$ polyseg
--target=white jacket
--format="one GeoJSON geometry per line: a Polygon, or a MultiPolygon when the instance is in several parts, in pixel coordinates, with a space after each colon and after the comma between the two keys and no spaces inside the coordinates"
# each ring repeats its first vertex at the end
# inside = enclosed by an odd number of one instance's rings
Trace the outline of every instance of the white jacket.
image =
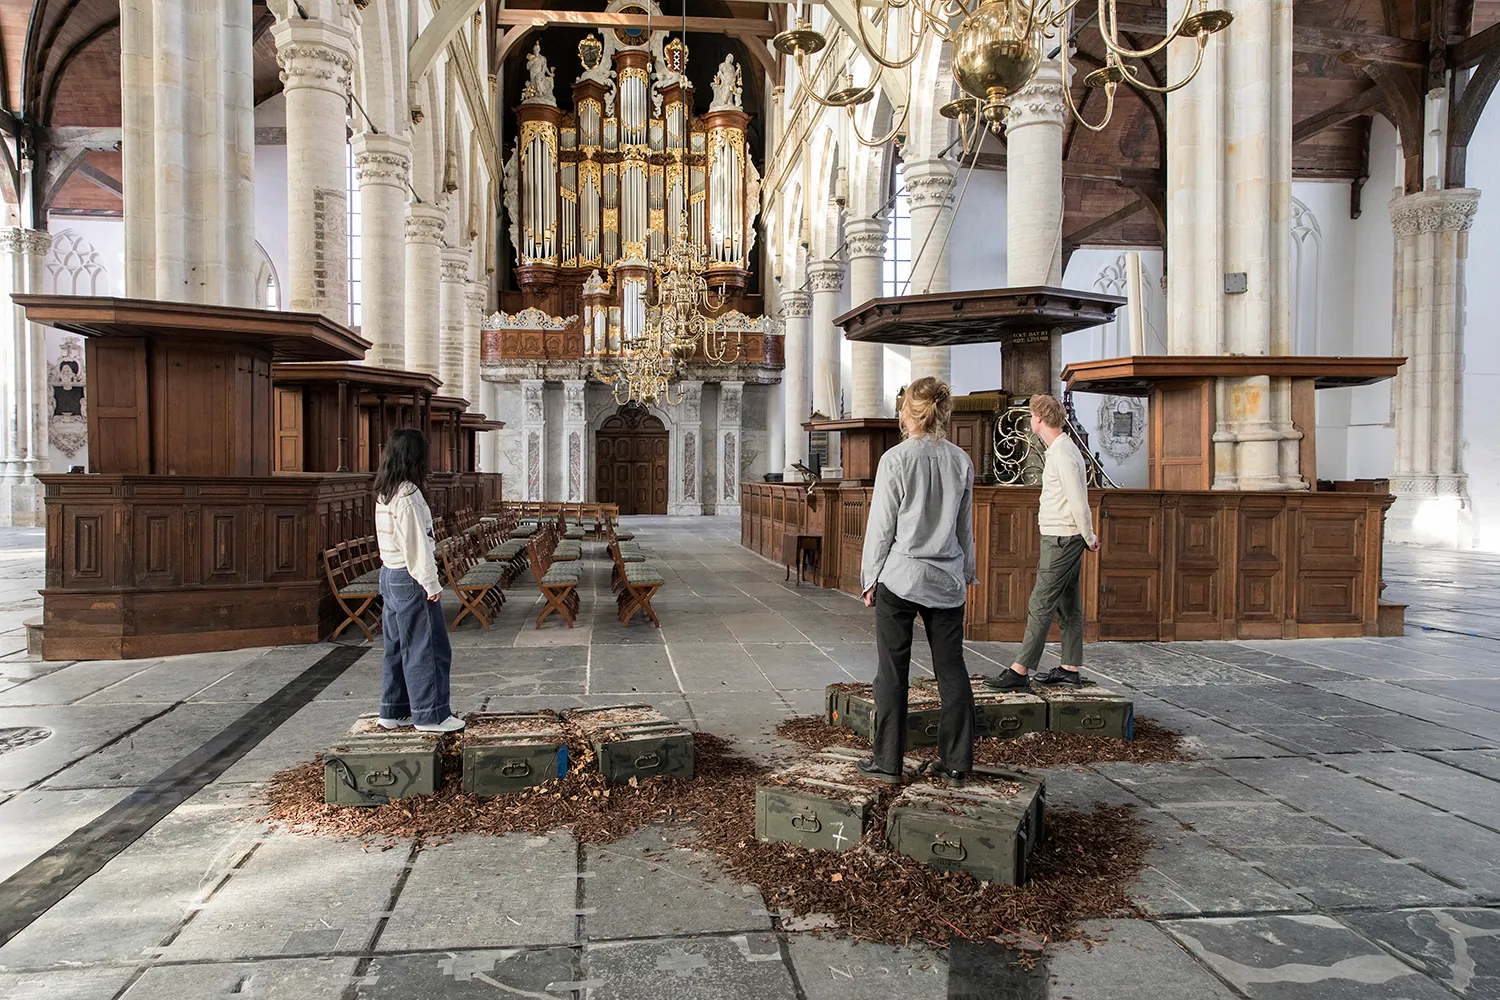
{"type": "Polygon", "coordinates": [[[430,598],[443,592],[436,567],[435,544],[431,512],[424,498],[414,484],[406,483],[399,487],[388,503],[377,500],[375,509],[378,545],[383,566],[392,569],[405,569],[424,589],[430,598]]]}

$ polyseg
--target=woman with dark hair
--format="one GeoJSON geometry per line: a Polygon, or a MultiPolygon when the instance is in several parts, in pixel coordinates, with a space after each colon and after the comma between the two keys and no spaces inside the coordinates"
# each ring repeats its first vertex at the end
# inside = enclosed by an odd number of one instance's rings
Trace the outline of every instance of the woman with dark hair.
{"type": "Polygon", "coordinates": [[[452,732],[464,729],[464,722],[451,714],[449,679],[452,655],[441,604],[443,589],[437,574],[432,516],[422,491],[428,474],[428,443],[417,429],[401,428],[391,434],[375,479],[377,537],[381,556],[380,591],[383,602],[382,626],[384,638],[383,687],[378,724],[388,730],[412,725],[424,732],[452,732]]]}
{"type": "Polygon", "coordinates": [[[978,583],[971,516],[974,467],[967,453],[946,439],[952,408],[950,387],[934,377],[923,377],[907,388],[899,413],[904,442],[883,454],[878,467],[863,548],[862,577],[865,604],[876,609],[878,666],[874,686],[876,709],[873,759],[856,764],[862,773],[894,784],[901,780],[907,715],[909,672],[914,620],[922,616],[941,698],[936,776],[949,784],[960,784],[973,765],[974,695],[964,659],[963,632],[967,587],[978,583]]]}

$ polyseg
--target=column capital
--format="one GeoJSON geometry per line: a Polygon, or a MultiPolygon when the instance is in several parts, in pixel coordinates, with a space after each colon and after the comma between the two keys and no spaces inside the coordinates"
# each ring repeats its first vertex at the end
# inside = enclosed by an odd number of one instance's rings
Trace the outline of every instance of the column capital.
{"type": "Polygon", "coordinates": [[[912,208],[949,207],[953,204],[955,175],[951,164],[941,158],[911,161],[903,165],[903,181],[908,200],[912,208]]]}
{"type": "Polygon", "coordinates": [[[827,292],[837,292],[843,289],[845,269],[844,262],[840,259],[832,259],[812,262],[808,266],[809,280],[814,293],[827,292]]]}
{"type": "Polygon", "coordinates": [[[350,139],[357,179],[361,187],[373,184],[383,184],[404,190],[409,174],[411,162],[411,143],[407,137],[381,133],[359,132],[350,139]]]}
{"type": "Polygon", "coordinates": [[[1062,79],[1060,64],[1054,60],[1046,60],[1040,64],[1031,83],[1016,93],[1009,102],[1006,123],[1007,130],[1011,130],[1039,124],[1055,125],[1061,129],[1068,113],[1062,79]]]}
{"type": "Polygon", "coordinates": [[[1396,195],[1388,202],[1393,232],[1397,238],[1437,232],[1467,232],[1472,226],[1477,209],[1481,192],[1471,188],[1456,188],[1443,190],[1425,191],[1407,195],[1396,195]]]}
{"type": "Polygon", "coordinates": [[[446,222],[446,214],[440,209],[425,203],[408,204],[406,220],[406,239],[408,243],[425,243],[435,246],[441,246],[446,222]]]}
{"type": "Polygon", "coordinates": [[[466,292],[466,302],[471,310],[482,313],[485,306],[487,289],[485,283],[479,281],[469,280],[466,292]]]}
{"type": "Polygon", "coordinates": [[[469,277],[469,252],[462,248],[444,246],[441,250],[441,281],[446,282],[458,282],[467,285],[469,277]]]}
{"type": "Polygon", "coordinates": [[[47,231],[15,227],[0,228],[0,252],[14,254],[23,254],[41,256],[46,254],[52,246],[53,238],[47,231]]]}
{"type": "Polygon", "coordinates": [[[853,219],[845,223],[845,250],[851,261],[858,258],[875,258],[884,259],[888,227],[886,221],[876,218],[853,219]]]}
{"type": "Polygon", "coordinates": [[[804,291],[796,290],[783,293],[781,297],[781,305],[786,318],[791,319],[805,319],[811,315],[811,293],[804,291]]]}
{"type": "Polygon", "coordinates": [[[325,90],[343,96],[348,95],[353,67],[354,42],[352,33],[345,27],[324,20],[280,19],[272,27],[281,79],[286,90],[304,87],[325,90]]]}

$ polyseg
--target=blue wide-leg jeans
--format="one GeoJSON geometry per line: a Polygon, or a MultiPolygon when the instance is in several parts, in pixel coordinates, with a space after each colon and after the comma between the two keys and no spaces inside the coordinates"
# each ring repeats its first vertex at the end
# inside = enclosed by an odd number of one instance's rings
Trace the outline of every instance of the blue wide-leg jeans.
{"type": "Polygon", "coordinates": [[[396,719],[410,715],[417,726],[441,723],[451,714],[449,683],[452,654],[440,601],[429,601],[423,587],[404,569],[381,568],[380,589],[383,601],[382,627],[384,636],[383,681],[380,717],[396,719]]]}

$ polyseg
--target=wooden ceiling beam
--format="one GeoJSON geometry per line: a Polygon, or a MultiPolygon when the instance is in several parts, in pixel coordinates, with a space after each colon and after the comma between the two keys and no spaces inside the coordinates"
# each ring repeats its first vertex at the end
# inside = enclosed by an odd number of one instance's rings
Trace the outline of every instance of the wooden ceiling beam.
{"type": "Polygon", "coordinates": [[[1138,199],[1105,217],[1064,236],[1063,241],[1065,246],[1078,247],[1095,235],[1108,230],[1133,217],[1148,207],[1145,199],[1138,199]]]}
{"type": "MultiPolygon", "coordinates": [[[[1148,168],[1122,167],[1108,164],[1072,161],[1063,161],[1063,178],[1114,184],[1129,187],[1137,185],[1153,185],[1165,188],[1165,170],[1148,168]]],[[[983,153],[963,160],[963,166],[973,164],[979,169],[1005,170],[1007,165],[1007,156],[1003,153],[983,153]]]]}
{"type": "Polygon", "coordinates": [[[1370,114],[1377,110],[1385,98],[1379,86],[1374,86],[1358,94],[1294,124],[1292,138],[1294,144],[1302,142],[1330,128],[1336,127],[1361,116],[1370,114]]]}
{"type": "Polygon", "coordinates": [[[1500,44],[1500,22],[1454,45],[1449,46],[1448,55],[1448,65],[1451,70],[1458,71],[1476,66],[1485,55],[1500,44]]]}
{"type": "MultiPolygon", "coordinates": [[[[1397,64],[1412,68],[1425,67],[1428,56],[1428,43],[1394,36],[1295,24],[1293,28],[1293,44],[1296,51],[1335,55],[1351,52],[1363,59],[1397,64]]],[[[1116,3],[1119,32],[1138,32],[1159,38],[1165,35],[1168,27],[1165,9],[1138,3],[1116,3]]],[[[1091,25],[1082,33],[1084,38],[1096,28],[1091,25]]]]}
{"type": "MultiPolygon", "coordinates": [[[[518,10],[504,9],[496,12],[496,25],[502,27],[522,26],[543,27],[554,24],[578,27],[611,28],[636,28],[669,31],[682,30],[684,19],[677,17],[649,17],[642,15],[615,13],[597,13],[562,10],[518,10]]],[[[776,27],[770,20],[737,18],[687,17],[686,30],[690,32],[705,32],[756,37],[769,39],[776,34],[776,27]]]]}

